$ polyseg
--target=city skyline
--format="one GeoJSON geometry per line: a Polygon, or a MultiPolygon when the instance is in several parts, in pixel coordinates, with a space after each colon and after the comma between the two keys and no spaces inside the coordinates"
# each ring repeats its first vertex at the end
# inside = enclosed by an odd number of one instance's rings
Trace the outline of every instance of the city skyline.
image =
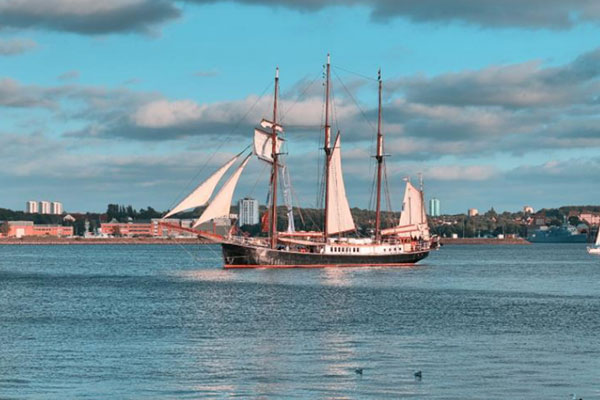
{"type": "MultiPolygon", "coordinates": [[[[329,51],[332,57],[337,126],[342,131],[345,180],[351,206],[369,208],[374,126],[376,122],[376,73],[381,66],[384,83],[384,125],[390,193],[394,210],[401,210],[404,177],[424,172],[426,196],[442,199],[446,213],[464,213],[466,207],[518,211],[527,203],[536,209],[597,202],[599,193],[591,183],[600,170],[597,93],[600,73],[600,45],[592,40],[599,32],[600,14],[586,2],[503,2],[509,13],[497,13],[492,6],[469,0],[450,8],[440,1],[412,2],[297,2],[290,0],[273,7],[270,2],[234,2],[115,0],[96,8],[87,0],[71,8],[66,0],[28,0],[0,5],[0,58],[0,153],[4,167],[0,171],[3,188],[0,207],[22,209],[24,202],[37,197],[60,198],[68,210],[103,211],[108,201],[166,210],[229,157],[251,142],[252,127],[270,113],[270,86],[276,65],[281,69],[282,116],[287,128],[289,169],[300,207],[314,207],[318,185],[319,133],[322,93],[321,67],[329,51]],[[257,21],[273,21],[271,29],[256,29],[257,21]]],[[[267,185],[259,161],[252,161],[244,175],[234,198],[253,197],[265,204],[267,185]]]]}

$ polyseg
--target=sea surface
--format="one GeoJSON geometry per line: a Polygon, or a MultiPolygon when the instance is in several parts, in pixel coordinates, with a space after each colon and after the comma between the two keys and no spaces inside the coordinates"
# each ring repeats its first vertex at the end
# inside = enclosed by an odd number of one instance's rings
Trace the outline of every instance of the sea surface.
{"type": "Polygon", "coordinates": [[[0,246],[0,399],[202,399],[206,398],[317,399],[570,399],[573,393],[586,400],[600,398],[600,258],[586,254],[585,245],[540,244],[528,246],[446,246],[415,267],[381,268],[262,270],[222,270],[218,246],[97,245],[93,246],[0,246]],[[422,371],[422,380],[414,378],[415,371],[422,371]]]}

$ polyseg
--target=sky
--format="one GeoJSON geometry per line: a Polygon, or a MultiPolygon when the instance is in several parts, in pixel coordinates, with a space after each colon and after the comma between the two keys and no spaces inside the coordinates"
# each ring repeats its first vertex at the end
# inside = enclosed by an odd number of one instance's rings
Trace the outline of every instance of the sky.
{"type": "MultiPolygon", "coordinates": [[[[373,157],[377,118],[377,71],[381,67],[383,83],[383,118],[389,198],[384,209],[400,210],[405,176],[415,181],[423,173],[426,198],[438,197],[443,213],[461,213],[470,208],[516,211],[529,204],[536,209],[578,204],[599,204],[600,191],[595,183],[600,171],[600,5],[588,0],[505,0],[501,2],[474,0],[240,0],[234,1],[204,0],[2,0],[0,6],[0,208],[23,209],[27,200],[61,200],[66,211],[104,211],[108,202],[167,210],[233,155],[251,143],[254,125],[272,114],[274,68],[280,67],[280,116],[286,131],[286,154],[296,205],[313,208],[318,202],[319,176],[322,167],[323,69],[327,53],[331,53],[334,130],[341,132],[346,190],[352,207],[372,208],[373,157]]],[[[267,166],[259,160],[252,160],[243,174],[233,199],[250,196],[265,204],[268,181],[267,166]]]]}

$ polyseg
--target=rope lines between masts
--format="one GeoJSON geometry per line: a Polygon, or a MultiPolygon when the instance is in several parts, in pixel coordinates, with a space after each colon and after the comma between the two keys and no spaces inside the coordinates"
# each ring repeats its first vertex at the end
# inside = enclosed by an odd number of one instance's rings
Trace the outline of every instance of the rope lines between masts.
{"type": "Polygon", "coordinates": [[[378,79],[353,71],[345,68],[338,65],[334,66],[333,65],[333,69],[338,69],[357,76],[370,81],[378,82],[378,79]]]}
{"type": "Polygon", "coordinates": [[[285,119],[288,114],[300,101],[304,99],[304,97],[308,91],[314,84],[319,78],[320,73],[319,75],[318,73],[317,75],[304,89],[292,104],[289,105],[286,109],[281,112],[279,116],[280,123],[282,126],[285,119]]]}
{"type": "Polygon", "coordinates": [[[238,130],[242,123],[250,113],[262,99],[267,91],[271,88],[274,82],[270,82],[265,88],[260,95],[242,117],[238,119],[232,129],[228,132],[224,138],[219,137],[219,145],[206,160],[195,175],[193,176],[179,193],[169,207],[169,210],[180,201],[181,201],[185,193],[188,193],[193,182],[197,180],[200,175],[206,168],[213,159],[217,153],[225,144],[229,144],[235,133],[238,130]]]}
{"type": "MultiPolygon", "coordinates": [[[[367,117],[366,113],[351,92],[344,83],[341,78],[334,69],[335,76],[342,86],[348,95],[348,96],[353,102],[360,112],[364,120],[371,129],[370,153],[373,153],[376,148],[376,140],[377,130],[375,127],[367,117]]],[[[371,172],[373,167],[373,163],[369,163],[369,175],[371,172]]],[[[365,78],[371,80],[371,78],[365,78]]]]}

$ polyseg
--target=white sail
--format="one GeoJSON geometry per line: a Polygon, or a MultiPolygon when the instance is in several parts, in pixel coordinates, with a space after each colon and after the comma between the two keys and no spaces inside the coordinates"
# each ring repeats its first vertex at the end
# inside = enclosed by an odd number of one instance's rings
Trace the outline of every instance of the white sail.
{"type": "Polygon", "coordinates": [[[234,191],[240,176],[243,170],[250,158],[250,156],[248,156],[226,182],[201,215],[195,222],[192,227],[192,229],[203,223],[211,220],[215,218],[224,217],[229,215],[231,203],[234,191]]]}
{"type": "Polygon", "coordinates": [[[599,233],[598,233],[596,238],[595,245],[596,247],[600,246],[600,230],[599,233]]]}
{"type": "MultiPolygon", "coordinates": [[[[254,138],[254,154],[260,159],[271,163],[273,162],[272,149],[272,135],[270,132],[266,132],[260,129],[255,129],[254,138]]],[[[279,153],[284,139],[277,137],[276,152],[279,153]]]]}
{"type": "Polygon", "coordinates": [[[425,208],[422,199],[421,191],[416,188],[409,182],[407,182],[402,206],[402,210],[399,225],[403,226],[416,224],[420,224],[426,222],[425,208]]]}
{"type": "Polygon", "coordinates": [[[237,160],[239,156],[235,156],[219,169],[211,176],[197,187],[185,198],[180,202],[161,219],[165,219],[173,215],[182,211],[205,205],[208,201],[218,183],[226,172],[231,166],[237,160]]]}
{"type": "Polygon", "coordinates": [[[385,233],[396,233],[401,235],[399,236],[421,236],[424,240],[429,240],[429,231],[422,192],[416,188],[409,182],[407,182],[402,206],[402,210],[398,227],[387,229],[385,233]]]}
{"type": "Polygon", "coordinates": [[[338,233],[355,230],[355,227],[346,195],[343,177],[341,158],[340,135],[338,134],[335,141],[331,155],[329,171],[328,203],[327,228],[327,234],[332,235],[338,233]]]}

